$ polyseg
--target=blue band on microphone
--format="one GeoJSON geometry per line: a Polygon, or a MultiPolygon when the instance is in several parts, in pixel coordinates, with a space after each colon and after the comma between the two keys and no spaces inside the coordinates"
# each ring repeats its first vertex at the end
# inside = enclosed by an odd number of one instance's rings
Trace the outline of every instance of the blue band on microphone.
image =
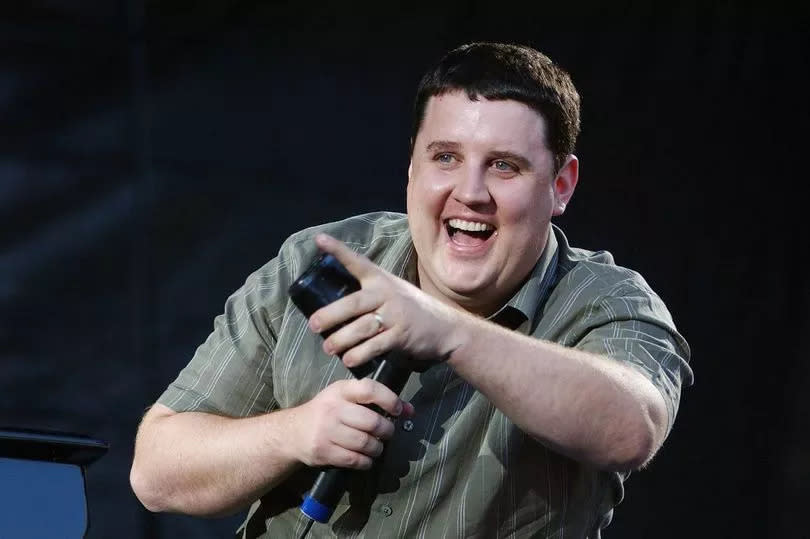
{"type": "Polygon", "coordinates": [[[321,523],[327,523],[332,514],[334,509],[327,506],[321,503],[315,499],[307,495],[300,507],[301,512],[310,518],[321,523]]]}

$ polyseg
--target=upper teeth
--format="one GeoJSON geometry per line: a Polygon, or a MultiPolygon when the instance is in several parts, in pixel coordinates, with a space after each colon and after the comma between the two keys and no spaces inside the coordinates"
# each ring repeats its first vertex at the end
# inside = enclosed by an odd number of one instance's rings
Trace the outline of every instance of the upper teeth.
{"type": "Polygon", "coordinates": [[[451,219],[447,222],[451,227],[463,230],[470,231],[484,231],[494,229],[492,225],[484,223],[468,221],[459,219],[451,219]]]}

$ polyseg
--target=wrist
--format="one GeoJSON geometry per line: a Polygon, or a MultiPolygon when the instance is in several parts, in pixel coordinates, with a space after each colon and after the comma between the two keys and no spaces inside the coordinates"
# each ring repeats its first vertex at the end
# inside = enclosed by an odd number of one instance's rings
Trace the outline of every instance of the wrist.
{"type": "Polygon", "coordinates": [[[476,318],[471,314],[454,309],[449,309],[450,311],[448,318],[447,329],[442,340],[442,351],[441,358],[445,361],[452,365],[458,363],[465,355],[464,351],[469,347],[475,338],[477,322],[476,318]]]}
{"type": "Polygon", "coordinates": [[[262,427],[265,433],[265,440],[268,453],[274,456],[273,460],[280,461],[288,466],[302,464],[300,447],[301,443],[299,438],[300,432],[299,407],[277,410],[264,415],[262,427]]]}

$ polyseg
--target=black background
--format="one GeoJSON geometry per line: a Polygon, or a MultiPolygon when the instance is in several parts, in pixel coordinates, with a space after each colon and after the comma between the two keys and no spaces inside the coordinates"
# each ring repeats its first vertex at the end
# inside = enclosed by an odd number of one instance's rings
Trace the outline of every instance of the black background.
{"type": "Polygon", "coordinates": [[[147,513],[130,492],[128,474],[137,421],[206,337],[228,294],[275,253],[285,236],[305,226],[377,209],[403,210],[412,97],[421,73],[446,50],[473,39],[512,41],[536,46],[569,71],[582,96],[581,175],[576,195],[560,223],[575,246],[610,250],[621,264],[639,270],[666,301],[692,347],[696,384],[684,390],[679,417],[671,436],[648,469],[629,478],[626,497],[604,537],[806,537],[810,442],[808,434],[810,305],[807,210],[808,9],[775,3],[634,1],[553,3],[478,2],[394,3],[373,5],[261,2],[70,2],[55,0],[0,7],[0,425],[80,431],[110,441],[111,451],[87,470],[92,538],[226,537],[241,517],[210,520],[147,513]]]}

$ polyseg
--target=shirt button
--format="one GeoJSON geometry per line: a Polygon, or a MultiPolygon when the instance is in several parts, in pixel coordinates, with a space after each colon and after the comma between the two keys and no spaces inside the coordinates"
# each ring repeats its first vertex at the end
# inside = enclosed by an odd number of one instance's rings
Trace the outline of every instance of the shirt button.
{"type": "Polygon", "coordinates": [[[410,420],[405,420],[403,423],[402,427],[404,430],[409,432],[413,430],[414,426],[414,423],[410,420]]]}
{"type": "Polygon", "coordinates": [[[381,510],[383,514],[387,517],[392,515],[393,511],[391,507],[386,504],[381,506],[381,510]]]}

